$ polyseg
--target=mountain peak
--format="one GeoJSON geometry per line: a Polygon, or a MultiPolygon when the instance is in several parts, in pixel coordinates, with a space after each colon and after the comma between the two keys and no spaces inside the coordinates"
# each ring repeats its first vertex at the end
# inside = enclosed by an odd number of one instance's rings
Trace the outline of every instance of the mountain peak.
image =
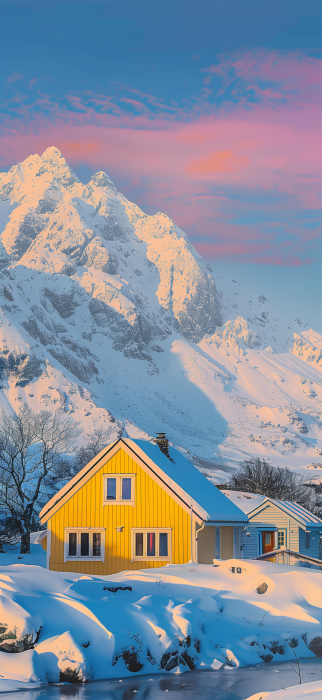
{"type": "Polygon", "coordinates": [[[53,147],[48,147],[43,153],[41,157],[43,161],[49,161],[51,162],[56,161],[60,159],[63,159],[66,164],[66,162],[61,153],[56,147],[52,146],[53,147]]]}
{"type": "Polygon", "coordinates": [[[43,174],[48,171],[54,175],[55,179],[59,180],[63,185],[67,186],[75,183],[79,181],[72,169],[69,166],[59,150],[55,147],[48,147],[43,153],[41,157],[42,165],[38,174],[39,175],[43,174]]]}
{"type": "Polygon", "coordinates": [[[99,171],[94,175],[92,177],[90,181],[90,182],[99,187],[112,189],[116,190],[116,188],[113,182],[109,176],[103,171],[99,171]]]}
{"type": "Polygon", "coordinates": [[[322,338],[302,325],[301,320],[281,319],[266,297],[219,277],[219,291],[208,267],[176,224],[162,212],[149,216],[118,193],[106,172],[96,172],[87,186],[80,183],[57,148],[51,146],[41,155],[33,155],[0,176],[0,209],[5,228],[0,231],[0,353],[0,405],[16,407],[24,400],[36,411],[62,409],[82,423],[86,434],[98,427],[109,431],[109,440],[116,439],[122,426],[133,437],[143,433],[148,437],[164,426],[172,443],[191,453],[191,458],[216,468],[211,478],[227,480],[227,474],[245,458],[264,455],[274,464],[304,471],[308,465],[322,473],[320,438],[322,338]],[[287,352],[293,329],[297,332],[292,352],[287,352]],[[271,345],[275,353],[263,349],[271,345]]]}

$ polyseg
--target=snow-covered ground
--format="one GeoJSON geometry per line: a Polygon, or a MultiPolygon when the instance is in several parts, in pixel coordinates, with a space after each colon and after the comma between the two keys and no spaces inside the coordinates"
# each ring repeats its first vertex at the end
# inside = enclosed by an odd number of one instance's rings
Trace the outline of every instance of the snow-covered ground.
{"type": "Polygon", "coordinates": [[[320,573],[269,563],[230,560],[216,562],[216,566],[190,564],[138,571],[126,571],[112,577],[93,577],[71,573],[52,572],[40,567],[18,563],[0,566],[0,678],[0,690],[17,687],[22,683],[41,683],[76,680],[80,681],[164,673],[177,674],[193,669],[219,669],[289,660],[295,662],[296,657],[314,658],[322,653],[322,577],[320,573]],[[119,586],[125,590],[108,590],[119,586]]]}
{"type": "Polygon", "coordinates": [[[199,468],[210,469],[207,475],[216,482],[227,482],[227,476],[245,458],[256,456],[268,458],[274,465],[287,466],[311,477],[322,478],[322,337],[308,327],[304,319],[282,317],[262,292],[244,288],[236,279],[213,278],[209,267],[193,248],[184,233],[164,214],[148,216],[118,192],[105,172],[96,174],[86,186],[79,182],[57,149],[51,147],[41,156],[32,156],[0,177],[0,407],[17,410],[24,400],[35,410],[62,408],[89,433],[96,427],[103,427],[112,442],[122,432],[130,437],[152,436],[163,429],[174,446],[183,450],[199,468]]]}
{"type": "Polygon", "coordinates": [[[248,700],[270,700],[321,700],[322,696],[322,681],[316,681],[316,682],[301,684],[273,692],[268,692],[262,691],[254,694],[247,699],[248,700]]]}

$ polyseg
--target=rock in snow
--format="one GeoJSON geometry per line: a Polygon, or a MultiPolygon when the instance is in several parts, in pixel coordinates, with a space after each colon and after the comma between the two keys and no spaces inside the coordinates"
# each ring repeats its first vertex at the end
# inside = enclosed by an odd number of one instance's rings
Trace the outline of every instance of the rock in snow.
{"type": "Polygon", "coordinates": [[[87,434],[100,425],[113,441],[119,434],[147,438],[160,430],[200,468],[208,469],[215,482],[227,480],[227,472],[234,470],[242,459],[263,455],[274,464],[322,476],[322,425],[320,418],[322,395],[322,337],[297,320],[285,322],[262,294],[254,294],[252,300],[236,281],[218,280],[218,289],[207,264],[192,247],[184,233],[163,213],[148,216],[118,192],[108,175],[100,171],[85,186],[79,181],[56,148],[48,148],[42,156],[34,155],[0,176],[0,403],[8,412],[26,401],[34,410],[62,408],[82,424],[87,434]]]}

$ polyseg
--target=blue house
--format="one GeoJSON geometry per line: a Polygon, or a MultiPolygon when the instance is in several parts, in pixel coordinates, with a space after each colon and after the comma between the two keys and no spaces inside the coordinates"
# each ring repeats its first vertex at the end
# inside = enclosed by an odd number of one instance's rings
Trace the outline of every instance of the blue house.
{"type": "Polygon", "coordinates": [[[248,527],[242,529],[241,552],[242,559],[254,558],[272,551],[285,548],[316,559],[322,559],[322,520],[296,503],[277,500],[262,495],[226,490],[222,492],[249,517],[248,527]]]}

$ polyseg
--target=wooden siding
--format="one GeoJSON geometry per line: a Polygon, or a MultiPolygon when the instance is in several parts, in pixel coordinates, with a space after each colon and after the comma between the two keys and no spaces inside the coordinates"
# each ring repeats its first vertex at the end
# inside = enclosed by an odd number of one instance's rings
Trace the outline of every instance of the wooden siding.
{"type": "Polygon", "coordinates": [[[42,547],[46,552],[47,550],[47,535],[45,535],[41,541],[41,543],[40,541],[42,547]]]}
{"type": "Polygon", "coordinates": [[[205,526],[204,529],[199,532],[198,537],[198,547],[197,549],[198,563],[203,564],[212,564],[215,557],[215,546],[216,526],[205,526]]]}
{"type": "Polygon", "coordinates": [[[259,535],[258,531],[257,526],[250,522],[247,528],[247,530],[242,532],[242,559],[249,559],[257,557],[259,554],[259,535]],[[246,532],[250,533],[248,537],[246,534],[246,532]]]}
{"type": "Polygon", "coordinates": [[[286,547],[294,551],[299,551],[299,525],[296,520],[288,516],[289,515],[273,504],[269,504],[264,508],[255,516],[251,518],[251,522],[264,525],[273,525],[277,527],[277,529],[287,529],[287,540],[286,547]]]}
{"type": "Polygon", "coordinates": [[[233,549],[233,534],[234,528],[229,526],[225,526],[220,528],[220,559],[226,560],[234,557],[233,549]]]}
{"type": "MultiPolygon", "coordinates": [[[[172,562],[180,564],[188,562],[191,558],[191,528],[190,515],[144,470],[121,448],[118,452],[77,491],[50,519],[48,526],[51,530],[50,562],[48,567],[53,570],[78,572],[86,574],[107,575],[127,569],[138,569],[163,566],[167,562],[155,560],[141,560],[131,561],[131,528],[172,528],[172,562]],[[69,561],[64,563],[64,528],[105,528],[105,561],[69,561]],[[135,474],[135,505],[103,505],[103,474],[135,474]],[[117,532],[116,527],[124,526],[123,532],[117,532]]],[[[195,522],[193,522],[193,541],[195,536],[195,522]]]]}
{"type": "MultiPolygon", "coordinates": [[[[306,546],[306,532],[300,529],[299,544],[299,552],[304,555],[314,558],[319,559],[319,540],[321,536],[318,530],[312,530],[308,525],[307,530],[309,531],[310,539],[310,545],[308,549],[306,546]]],[[[322,526],[321,529],[322,532],[322,526]]]]}
{"type": "Polygon", "coordinates": [[[259,536],[258,531],[262,528],[272,526],[272,527],[286,531],[286,547],[294,551],[299,552],[299,532],[301,529],[297,521],[291,517],[281,509],[273,504],[269,503],[255,515],[249,514],[250,521],[247,530],[251,533],[248,538],[245,530],[242,534],[243,558],[252,558],[259,555],[259,536]]]}

